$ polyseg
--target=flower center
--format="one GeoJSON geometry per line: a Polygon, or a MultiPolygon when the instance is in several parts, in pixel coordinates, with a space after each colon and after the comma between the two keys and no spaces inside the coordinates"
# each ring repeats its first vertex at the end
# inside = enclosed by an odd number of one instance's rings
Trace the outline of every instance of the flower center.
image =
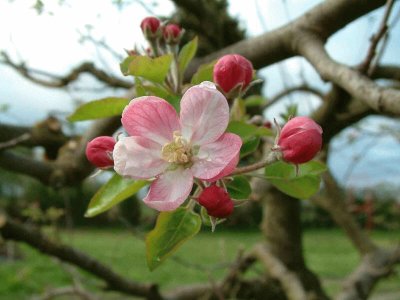
{"type": "Polygon", "coordinates": [[[190,162],[192,157],[192,150],[190,146],[186,140],[182,136],[177,130],[173,134],[173,141],[164,145],[162,148],[162,155],[163,159],[170,163],[182,164],[186,164],[190,162]]]}

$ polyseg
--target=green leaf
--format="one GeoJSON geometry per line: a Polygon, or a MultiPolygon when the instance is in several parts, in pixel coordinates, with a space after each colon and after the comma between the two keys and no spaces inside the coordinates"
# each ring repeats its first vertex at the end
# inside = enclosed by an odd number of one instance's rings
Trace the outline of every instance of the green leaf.
{"type": "Polygon", "coordinates": [[[246,107],[257,107],[264,106],[267,102],[267,100],[261,96],[259,95],[253,95],[244,99],[246,107]]]}
{"type": "Polygon", "coordinates": [[[240,150],[240,158],[242,158],[252,153],[257,150],[258,147],[260,142],[260,137],[258,136],[252,136],[244,141],[240,150]]]}
{"type": "Polygon", "coordinates": [[[149,95],[153,95],[161,98],[166,100],[172,105],[173,105],[177,112],[179,113],[180,107],[180,101],[181,97],[171,93],[161,86],[154,85],[150,84],[144,84],[143,87],[146,91],[148,96],[149,95]]]}
{"type": "Polygon", "coordinates": [[[110,98],[106,98],[92,101],[84,104],[77,108],[75,112],[67,118],[70,122],[89,120],[102,118],[114,116],[122,114],[124,107],[129,104],[130,100],[126,98],[116,98],[112,97],[110,98]]]}
{"type": "Polygon", "coordinates": [[[214,60],[213,62],[206,64],[200,66],[197,71],[193,76],[191,82],[191,84],[195,85],[199,84],[204,81],[213,81],[213,72],[214,66],[217,61],[218,60],[214,60]]]}
{"type": "Polygon", "coordinates": [[[126,75],[130,75],[129,73],[129,69],[130,63],[134,60],[136,56],[128,56],[128,57],[124,59],[122,63],[120,63],[120,69],[123,75],[128,76],[126,75]]]}
{"type": "Polygon", "coordinates": [[[144,180],[139,180],[135,181],[128,179],[126,179],[117,174],[116,174],[104,185],[103,185],[93,197],[90,202],[87,210],[84,217],[93,217],[103,212],[108,210],[112,207],[131,196],[138,192],[140,189],[149,184],[149,182],[144,180]]]}
{"type": "Polygon", "coordinates": [[[320,187],[320,174],[327,170],[326,165],[319,162],[313,161],[300,165],[299,173],[296,177],[294,165],[285,163],[280,161],[273,164],[265,168],[265,176],[274,186],[284,193],[298,199],[308,199],[318,191],[320,187]]]}
{"type": "Polygon", "coordinates": [[[136,97],[148,96],[145,88],[144,87],[142,81],[138,78],[140,77],[135,77],[135,87],[136,97]]]}
{"type": "Polygon", "coordinates": [[[232,181],[227,184],[227,189],[230,196],[234,199],[248,199],[251,193],[251,187],[249,183],[249,182],[245,176],[235,176],[232,181]]]}
{"type": "Polygon", "coordinates": [[[197,50],[198,44],[198,38],[196,37],[193,39],[185,45],[183,47],[179,54],[178,59],[179,69],[179,73],[182,79],[182,77],[187,67],[195,55],[197,50]]]}
{"type": "Polygon", "coordinates": [[[170,67],[172,60],[172,55],[168,54],[158,57],[154,58],[154,59],[147,56],[130,56],[125,59],[120,65],[121,70],[124,75],[130,75],[142,77],[148,80],[158,83],[162,83],[165,79],[170,67]]]}
{"type": "Polygon", "coordinates": [[[148,267],[152,271],[165,261],[165,259],[174,253],[184,242],[198,233],[201,227],[201,219],[199,215],[188,209],[181,207],[174,211],[170,212],[161,212],[158,217],[155,228],[146,236],[146,255],[148,267]]]}
{"type": "Polygon", "coordinates": [[[256,136],[273,136],[273,134],[271,130],[265,127],[257,127],[257,126],[240,121],[231,121],[228,126],[227,131],[230,132],[234,133],[240,136],[241,137],[243,142],[247,141],[250,138],[256,136]]]}

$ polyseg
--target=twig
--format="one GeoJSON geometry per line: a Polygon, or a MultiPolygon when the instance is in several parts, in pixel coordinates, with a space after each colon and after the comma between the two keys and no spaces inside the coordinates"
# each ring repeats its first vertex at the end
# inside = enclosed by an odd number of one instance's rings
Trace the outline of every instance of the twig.
{"type": "Polygon", "coordinates": [[[378,45],[380,41],[386,34],[388,30],[388,20],[394,4],[394,0],[387,0],[385,11],[381,23],[377,32],[371,38],[371,43],[366,56],[364,60],[358,68],[360,72],[366,74],[370,76],[373,73],[374,69],[371,65],[373,60],[376,55],[376,50],[378,45]]]}
{"type": "Polygon", "coordinates": [[[44,71],[32,69],[27,67],[24,63],[17,63],[12,60],[6,52],[1,52],[2,59],[0,62],[6,65],[11,67],[19,73],[24,77],[35,83],[46,87],[55,88],[62,88],[77,80],[81,73],[87,73],[91,74],[100,81],[106,83],[109,87],[123,88],[127,89],[133,87],[132,83],[118,78],[108,74],[102,70],[96,67],[93,63],[85,62],[71,70],[70,73],[63,76],[54,75],[44,71]],[[52,79],[50,80],[45,80],[31,74],[41,75],[47,77],[52,79]]]}
{"type": "Polygon", "coordinates": [[[77,296],[82,299],[85,300],[97,300],[98,298],[92,295],[86,291],[75,286],[70,286],[72,287],[67,286],[69,287],[64,287],[60,288],[52,289],[48,291],[43,295],[40,297],[34,297],[33,300],[49,300],[60,297],[60,296],[73,295],[77,296]]]}
{"type": "Polygon", "coordinates": [[[267,109],[265,108],[269,107],[274,104],[282,98],[292,93],[297,92],[307,92],[313,94],[317,96],[321,99],[323,99],[324,95],[321,91],[306,84],[302,84],[302,85],[295,86],[290,88],[286,88],[282,91],[275,95],[271,97],[270,97],[269,101],[261,108],[263,109],[267,109]]]}

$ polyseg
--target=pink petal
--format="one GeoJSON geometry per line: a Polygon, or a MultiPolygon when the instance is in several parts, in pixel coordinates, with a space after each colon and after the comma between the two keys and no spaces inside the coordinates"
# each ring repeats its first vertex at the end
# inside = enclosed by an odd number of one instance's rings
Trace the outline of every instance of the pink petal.
{"type": "Polygon", "coordinates": [[[215,142],[201,146],[195,162],[191,169],[193,173],[193,176],[203,180],[213,181],[229,174],[234,170],[238,162],[238,157],[242,142],[241,138],[238,135],[230,133],[225,133],[215,142]]]}
{"type": "Polygon", "coordinates": [[[153,177],[163,172],[168,167],[169,163],[162,159],[161,154],[161,145],[151,140],[141,137],[136,136],[134,137],[126,137],[116,143],[113,153],[114,163],[114,168],[116,172],[123,176],[139,179],[144,179],[153,177]]]}
{"type": "Polygon", "coordinates": [[[237,154],[228,164],[221,172],[214,177],[209,179],[207,179],[207,181],[212,182],[217,181],[217,180],[226,176],[227,176],[233,172],[237,165],[239,161],[240,157],[240,153],[238,152],[237,154]]]}
{"type": "Polygon", "coordinates": [[[157,178],[151,185],[148,194],[143,200],[146,205],[160,211],[169,211],[174,210],[177,208],[186,200],[190,193],[193,185],[193,176],[190,169],[179,168],[172,171],[167,171],[157,178]]]}
{"type": "Polygon", "coordinates": [[[180,117],[183,137],[190,141],[194,145],[200,145],[216,141],[224,132],[226,130],[229,120],[229,107],[226,98],[210,83],[202,83],[187,90],[181,101],[181,106],[180,117]]]}
{"type": "Polygon", "coordinates": [[[174,130],[175,131],[180,130],[180,128],[178,116],[173,106],[163,99],[153,96],[144,96],[132,100],[123,112],[121,121],[123,126],[130,136],[140,136],[154,141],[162,145],[172,140],[174,130]]]}

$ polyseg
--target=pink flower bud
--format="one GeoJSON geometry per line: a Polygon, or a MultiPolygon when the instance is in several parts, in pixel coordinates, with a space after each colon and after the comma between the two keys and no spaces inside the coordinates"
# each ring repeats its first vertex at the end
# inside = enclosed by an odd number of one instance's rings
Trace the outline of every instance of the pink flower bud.
{"type": "Polygon", "coordinates": [[[155,17],[147,17],[143,19],[140,25],[140,26],[145,37],[149,39],[149,38],[153,38],[157,36],[159,32],[160,24],[160,20],[155,17]]]}
{"type": "Polygon", "coordinates": [[[94,139],[87,144],[86,151],[86,155],[88,160],[94,165],[99,168],[104,169],[108,168],[113,167],[114,163],[112,158],[112,154],[114,147],[116,143],[115,139],[109,136],[99,136],[94,139]]]}
{"type": "Polygon", "coordinates": [[[283,159],[288,162],[295,164],[299,164],[307,162],[314,158],[321,149],[322,145],[322,129],[318,124],[308,117],[295,117],[287,122],[282,129],[279,136],[276,148],[282,152],[283,159]]]}
{"type": "Polygon", "coordinates": [[[244,57],[240,55],[236,54],[230,54],[224,56],[218,60],[214,67],[213,76],[214,82],[218,84],[223,91],[227,94],[236,88],[241,92],[248,86],[252,79],[253,75],[253,67],[251,62],[244,57]]]}
{"type": "Polygon", "coordinates": [[[165,26],[163,30],[163,35],[165,40],[167,44],[175,44],[179,43],[181,36],[181,32],[182,30],[178,25],[174,24],[169,24],[165,26]]]}
{"type": "Polygon", "coordinates": [[[198,200],[200,204],[206,208],[208,215],[218,218],[226,218],[232,213],[234,208],[234,204],[229,195],[224,189],[213,184],[212,186],[205,188],[200,195],[198,200]]]}

